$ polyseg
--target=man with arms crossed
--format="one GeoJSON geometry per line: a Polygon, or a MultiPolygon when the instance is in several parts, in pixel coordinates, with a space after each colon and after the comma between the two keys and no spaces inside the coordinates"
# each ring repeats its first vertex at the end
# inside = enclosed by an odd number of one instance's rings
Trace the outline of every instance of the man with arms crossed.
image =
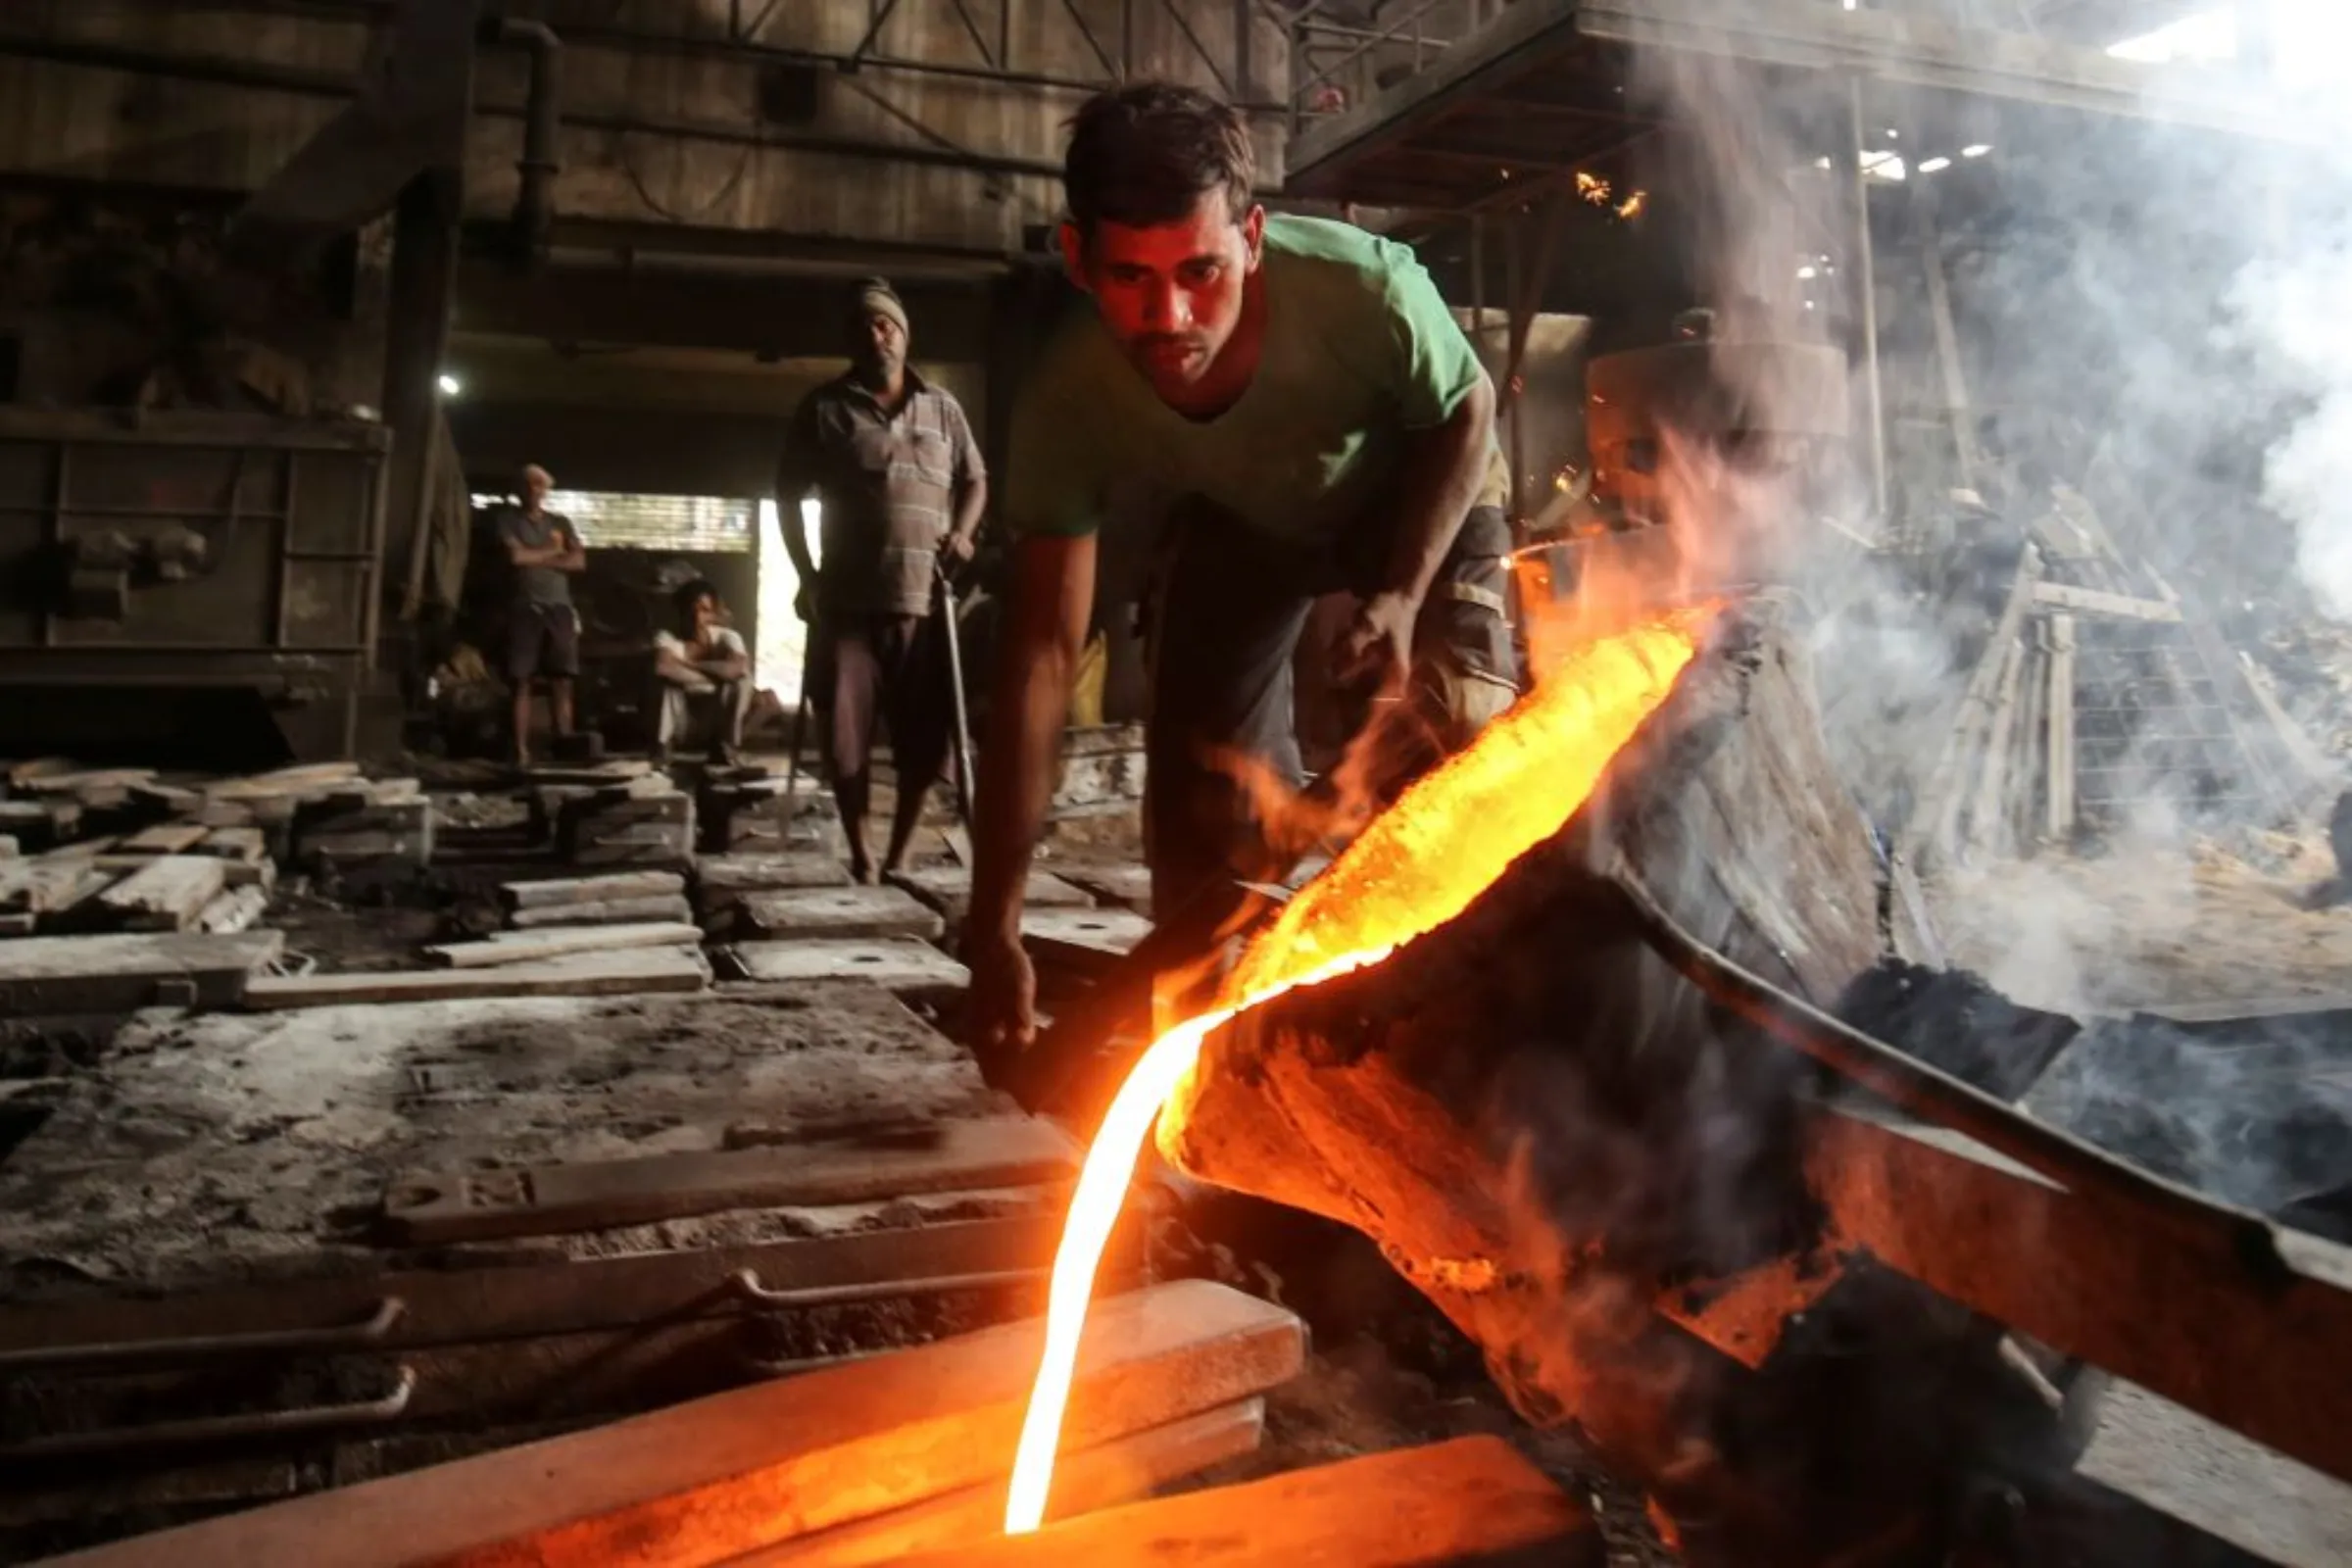
{"type": "Polygon", "coordinates": [[[974,889],[966,939],[975,1045],[986,1056],[1024,1045],[1033,1031],[1033,977],[1019,941],[1020,893],[1051,793],[1072,673],[1090,620],[1104,494],[1142,482],[1167,502],[1172,550],[1155,618],[1145,823],[1155,911],[1161,920],[1233,881],[1275,874],[1265,833],[1232,768],[1237,755],[1299,780],[1291,664],[1312,601],[1344,588],[1359,605],[1337,653],[1338,675],[1360,692],[1443,688],[1449,741],[1501,709],[1518,677],[1502,597],[1510,539],[1494,483],[1494,391],[1444,301],[1409,251],[1346,223],[1267,215],[1251,198],[1253,163],[1243,121],[1231,108],[1192,90],[1146,82],[1101,95],[1077,114],[1065,163],[1064,265],[1095,306],[1057,337],[1020,390],[1012,420],[1004,518],[1018,541],[1004,651],[981,769],[974,889]]]}
{"type": "Polygon", "coordinates": [[[503,508],[496,516],[498,536],[514,570],[514,595],[510,613],[509,674],[514,688],[514,747],[517,765],[528,766],[532,679],[544,676],[548,682],[555,734],[567,737],[573,730],[573,683],[579,668],[579,623],[571,593],[570,577],[586,569],[585,550],[578,531],[567,517],[545,507],[553,480],[545,468],[532,464],[521,471],[521,505],[503,508]]]}

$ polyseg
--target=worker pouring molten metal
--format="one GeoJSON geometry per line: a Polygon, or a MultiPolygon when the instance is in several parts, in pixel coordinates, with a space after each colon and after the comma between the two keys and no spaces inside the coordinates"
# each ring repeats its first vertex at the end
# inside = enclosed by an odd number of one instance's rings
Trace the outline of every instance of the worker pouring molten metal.
{"type": "Polygon", "coordinates": [[[1503,612],[1508,540],[1491,385],[1448,309],[1409,250],[1343,222],[1267,215],[1252,197],[1254,166],[1246,124],[1232,108],[1189,89],[1145,82],[1099,95],[1075,116],[1064,169],[1069,217],[1058,234],[1066,269],[1093,303],[1060,329],[1021,387],[1012,416],[1004,514],[1017,544],[1003,661],[981,761],[973,897],[966,934],[973,1042],[987,1062],[1020,1050],[1033,1034],[1033,974],[1019,943],[1020,895],[1051,789],[1075,668],[1094,617],[1099,533],[1119,497],[1157,497],[1151,519],[1122,504],[1119,522],[1164,524],[1152,631],[1146,830],[1155,914],[1163,922],[1280,873],[1299,845],[1281,845],[1243,776],[1262,773],[1295,790],[1303,768],[1293,717],[1294,660],[1314,600],[1344,590],[1358,602],[1351,624],[1320,665],[1389,731],[1428,741],[1420,763],[1472,735],[1516,695],[1519,672],[1503,612]]]}
{"type": "Polygon", "coordinates": [[[1044,1350],[1020,1438],[1008,1492],[1006,1530],[1023,1533],[1041,1523],[1096,1273],[1145,1136],[1158,1117],[1158,1147],[1172,1158],[1182,1157],[1194,1070],[1209,1034],[1239,1012],[1274,997],[1380,962],[1405,943],[1457,917],[1523,854],[1558,833],[1589,799],[1609,763],[1663,702],[1694,656],[1708,611],[1666,613],[1582,648],[1547,672],[1538,688],[1464,750],[1413,784],[1249,946],[1218,1006],[1164,1033],[1139,1059],[1105,1114],[1082,1170],[1052,1275],[1044,1350]]]}

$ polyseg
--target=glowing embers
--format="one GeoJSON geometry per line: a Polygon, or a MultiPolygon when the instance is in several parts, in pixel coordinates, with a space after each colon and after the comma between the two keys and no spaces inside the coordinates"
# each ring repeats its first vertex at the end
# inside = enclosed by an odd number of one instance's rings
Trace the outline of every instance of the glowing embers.
{"type": "Polygon", "coordinates": [[[1303,889],[1243,956],[1218,1008],[1167,1031],[1147,1050],[1114,1099],[1085,1161],[1054,1267],[1044,1351],[1015,1456],[1005,1519],[1008,1534],[1035,1529],[1045,1509],[1075,1360],[1098,1267],[1145,1136],[1164,1104],[1163,1151],[1183,1122],[1186,1082],[1208,1034],[1248,1006],[1380,961],[1403,944],[1455,918],[1520,856],[1558,833],[1589,798],[1607,765],[1668,696],[1695,653],[1707,612],[1684,612],[1592,642],[1571,653],[1524,699],[1463,751],[1412,785],[1393,808],[1374,820],[1323,875],[1303,889]]]}

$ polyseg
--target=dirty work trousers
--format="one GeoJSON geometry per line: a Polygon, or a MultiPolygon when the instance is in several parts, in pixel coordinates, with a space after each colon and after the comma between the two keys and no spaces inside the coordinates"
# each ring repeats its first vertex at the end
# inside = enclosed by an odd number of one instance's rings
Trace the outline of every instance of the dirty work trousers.
{"type": "Polygon", "coordinates": [[[693,682],[678,682],[663,677],[661,682],[657,742],[664,751],[687,744],[698,709],[715,724],[715,744],[738,748],[754,695],[753,682],[748,678],[719,682],[705,677],[693,682]]]}
{"type": "MultiPolygon", "coordinates": [[[[1263,880],[1280,874],[1298,846],[1275,845],[1246,774],[1253,771],[1293,792],[1301,784],[1302,763],[1295,717],[1294,659],[1312,605],[1325,594],[1347,592],[1362,600],[1377,591],[1390,564],[1396,522],[1370,519],[1319,548],[1269,538],[1219,507],[1188,498],[1169,516],[1167,554],[1150,628],[1152,703],[1146,744],[1145,835],[1155,915],[1164,920],[1196,897],[1236,880],[1263,880]]],[[[1433,584],[1415,630],[1415,693],[1470,691],[1475,716],[1456,724],[1420,703],[1426,765],[1506,703],[1518,682],[1518,661],[1507,618],[1509,527],[1499,509],[1479,506],[1470,512],[1433,584]],[[1502,698],[1480,707],[1485,692],[1502,698]]]]}
{"type": "Polygon", "coordinates": [[[811,648],[810,689],[822,717],[828,760],[837,788],[847,781],[862,794],[879,724],[888,726],[898,789],[921,793],[941,778],[949,751],[953,721],[945,633],[937,615],[872,614],[822,615],[811,648]]]}

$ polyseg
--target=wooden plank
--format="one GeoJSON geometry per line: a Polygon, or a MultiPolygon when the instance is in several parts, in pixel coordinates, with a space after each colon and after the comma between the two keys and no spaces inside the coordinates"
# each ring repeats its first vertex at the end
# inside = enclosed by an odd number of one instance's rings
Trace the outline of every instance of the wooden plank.
{"type": "Polygon", "coordinates": [[[391,1181],[384,1201],[384,1218],[406,1241],[425,1245],[600,1229],[744,1207],[816,1206],[873,1200],[921,1193],[1025,1185],[1067,1178],[1075,1168],[1075,1146],[1056,1124],[1025,1115],[941,1122],[920,1142],[846,1140],[483,1171],[411,1173],[391,1181]]]}
{"type": "Polygon", "coordinates": [[[121,806],[128,801],[131,787],[153,780],[154,769],[117,768],[47,774],[24,782],[21,787],[25,793],[40,796],[70,795],[87,808],[106,808],[121,806]]]}
{"type": "Polygon", "coordinates": [[[508,882],[500,886],[501,899],[513,909],[533,909],[565,905],[609,903],[616,900],[678,897],[685,893],[685,878],[673,871],[649,871],[588,877],[508,882]]]}
{"type": "Polygon", "coordinates": [[[657,921],[603,925],[562,926],[495,933],[488,941],[428,947],[424,952],[434,961],[455,968],[492,967],[530,962],[578,954],[650,947],[695,947],[702,942],[702,931],[688,921],[657,921]]]}
{"type": "Polygon", "coordinates": [[[2036,603],[2055,609],[2112,617],[2162,623],[2180,623],[2183,614],[2177,605],[2092,589],[2043,581],[2034,585],[2034,596],[2036,603]]]}
{"type": "Polygon", "coordinates": [[[1023,945],[1034,954],[1045,956],[1060,956],[1060,950],[1068,950],[1071,956],[1122,956],[1152,931],[1152,921],[1131,910],[1106,908],[1071,909],[1069,908],[1023,909],[1020,927],[1023,945]]]}
{"type": "MultiPolygon", "coordinates": [[[[189,1568],[196,1564],[236,1564],[238,1568],[521,1568],[628,1562],[634,1568],[695,1568],[994,1480],[1008,1468],[1043,1331],[1029,1321],[694,1400],[595,1429],[145,1536],[57,1560],[86,1568],[189,1568]]],[[[1290,1312],[1206,1282],[1186,1281],[1099,1300],[1081,1355],[1066,1444],[1084,1449],[1250,1398],[1295,1376],[1304,1362],[1304,1328],[1290,1312]]]]}
{"type": "Polygon", "coordinates": [[[899,888],[884,886],[854,886],[839,888],[801,889],[746,895],[741,904],[741,917],[754,932],[768,938],[860,938],[906,937],[936,939],[944,934],[945,921],[899,888]]]}
{"type": "Polygon", "coordinates": [[[204,794],[216,800],[247,800],[261,797],[308,793],[323,794],[359,778],[361,769],[355,762],[342,761],[299,765],[246,777],[215,781],[204,786],[204,794]]]}
{"type": "Polygon", "coordinates": [[[269,900],[269,893],[256,883],[226,889],[204,906],[194,923],[194,929],[211,934],[230,934],[248,929],[259,921],[266,910],[269,900]]]}
{"type": "MultiPolygon", "coordinates": [[[[693,910],[682,896],[674,895],[618,899],[607,902],[550,906],[516,910],[510,918],[511,926],[517,931],[572,925],[663,923],[692,924],[693,910]]],[[[698,928],[695,941],[701,940],[698,928]]]]}
{"type": "Polygon", "coordinates": [[[2302,778],[2305,788],[2334,788],[2343,782],[2342,770],[2311,738],[2308,732],[2280,704],[2267,676],[2253,667],[2249,657],[2240,651],[2237,656],[2247,688],[2278,739],[2280,750],[2302,778]]]}
{"type": "Polygon", "coordinates": [[[253,931],[229,936],[195,934],[120,934],[26,938],[0,948],[0,1016],[44,1013],[129,1011],[165,1001],[218,1007],[235,1004],[253,972],[282,953],[283,935],[275,931],[253,931]]]}
{"type": "Polygon", "coordinates": [[[184,822],[167,822],[153,825],[123,840],[119,847],[120,854],[148,856],[175,856],[188,853],[210,832],[203,824],[184,822]]]}
{"type": "Polygon", "coordinates": [[[2039,836],[2046,784],[2046,710],[2049,655],[2046,618],[2038,617],[2025,655],[2014,718],[2013,758],[2002,803],[2001,843],[2013,849],[2034,843],[2039,836]]]}
{"type": "Polygon", "coordinates": [[[2076,721],[2075,716],[2077,636],[2073,616],[2062,613],[2050,617],[2051,658],[2049,662],[2047,714],[2046,828],[2052,842],[2063,845],[2072,841],[2077,827],[2076,721]]]}
{"type": "MultiPolygon", "coordinates": [[[[964,865],[951,864],[928,866],[893,875],[889,880],[940,913],[952,925],[959,925],[967,912],[971,894],[971,871],[964,865]]],[[[1082,889],[1047,871],[1033,868],[1029,873],[1021,899],[1025,907],[1090,907],[1094,900],[1082,889]]]]}
{"type": "Polygon", "coordinates": [[[2007,644],[1994,705],[1985,731],[1985,739],[1971,810],[1961,844],[1970,855],[1989,850],[1996,853],[2003,848],[2002,828],[2006,820],[2006,797],[2018,697],[2027,651],[2023,636],[2013,636],[2007,644]]]}
{"type": "MultiPolygon", "coordinates": [[[[1058,1456],[1047,1517],[1052,1522],[1135,1500],[1173,1481],[1256,1448],[1263,1432],[1264,1400],[1251,1398],[1103,1445],[1058,1456]]],[[[859,1568],[993,1538],[1002,1533],[1008,1487],[997,1484],[966,1489],[938,1498],[758,1551],[736,1560],[728,1568],[859,1568]]]]}
{"type": "Polygon", "coordinates": [[[1145,913],[1151,911],[1151,875],[1148,867],[1140,863],[1092,863],[1055,866],[1056,874],[1107,902],[1122,905],[1145,913]]]}
{"type": "Polygon", "coordinates": [[[266,1010],[382,1002],[412,1002],[492,997],[578,996],[692,992],[707,989],[710,969],[697,952],[673,949],[645,949],[616,954],[585,954],[508,967],[333,974],[258,978],[245,988],[241,1003],[249,1009],[266,1010]]]}
{"type": "Polygon", "coordinates": [[[76,771],[76,765],[72,760],[58,757],[45,757],[7,763],[7,783],[12,787],[21,789],[41,778],[76,771]]]}
{"type": "Polygon", "coordinates": [[[235,863],[250,864],[258,863],[267,858],[267,838],[260,828],[248,825],[211,827],[195,845],[194,853],[217,857],[235,863]]]}
{"type": "Polygon", "coordinates": [[[1463,1564],[1599,1568],[1606,1560],[1604,1544],[1584,1509],[1499,1437],[1478,1436],[1278,1474],[1262,1480],[1099,1511],[1021,1537],[971,1540],[947,1552],[902,1557],[904,1568],[1293,1568],[1313,1562],[1358,1568],[1426,1568],[1463,1564]]]}
{"type": "Polygon", "coordinates": [[[876,940],[835,940],[735,943],[721,951],[738,978],[762,982],[800,982],[863,978],[901,996],[932,996],[962,991],[969,983],[969,969],[930,944],[906,937],[876,940]]]}
{"type": "Polygon", "coordinates": [[[91,857],[42,858],[29,859],[14,858],[0,868],[0,912],[45,913],[65,906],[76,897],[93,870],[91,857]]]}
{"type": "Polygon", "coordinates": [[[1915,865],[1928,866],[1953,849],[1981,736],[1988,724],[2001,673],[2043,569],[2038,552],[2029,545],[2023,553],[2002,612],[1978,662],[1933,770],[1920,780],[1915,807],[1902,840],[1915,865]]]}
{"type": "Polygon", "coordinates": [[[225,873],[220,859],[208,857],[173,855],[160,857],[98,895],[99,907],[124,930],[187,930],[201,911],[225,886],[225,873]]]}
{"type": "Polygon", "coordinates": [[[695,866],[697,890],[708,905],[725,896],[756,892],[852,885],[849,869],[840,858],[816,852],[770,854],[743,853],[701,857],[695,866]]]}

